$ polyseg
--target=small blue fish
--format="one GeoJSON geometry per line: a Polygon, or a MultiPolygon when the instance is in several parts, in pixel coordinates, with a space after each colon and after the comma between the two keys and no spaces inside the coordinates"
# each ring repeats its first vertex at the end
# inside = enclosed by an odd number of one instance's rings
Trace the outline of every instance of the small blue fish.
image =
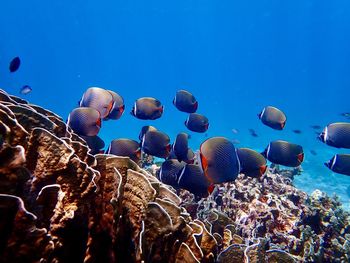
{"type": "Polygon", "coordinates": [[[20,90],[20,94],[26,95],[29,94],[32,90],[32,88],[28,85],[24,85],[20,90]]]}

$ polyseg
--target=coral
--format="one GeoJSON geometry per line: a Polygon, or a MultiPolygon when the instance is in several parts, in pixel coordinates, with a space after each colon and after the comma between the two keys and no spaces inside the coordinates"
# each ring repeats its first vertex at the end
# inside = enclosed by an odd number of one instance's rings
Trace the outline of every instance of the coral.
{"type": "Polygon", "coordinates": [[[349,242],[350,220],[350,215],[341,209],[341,205],[336,198],[331,198],[317,189],[311,196],[293,187],[291,179],[270,170],[265,176],[259,179],[240,175],[234,182],[219,185],[213,195],[198,202],[187,192],[182,190],[180,194],[183,200],[182,206],[191,211],[201,220],[211,226],[213,234],[219,236],[222,240],[222,251],[218,258],[218,262],[242,262],[250,258],[249,262],[332,262],[336,259],[340,262],[348,262],[350,258],[349,242]],[[248,248],[257,244],[260,239],[265,239],[265,248],[251,258],[248,248]]]}

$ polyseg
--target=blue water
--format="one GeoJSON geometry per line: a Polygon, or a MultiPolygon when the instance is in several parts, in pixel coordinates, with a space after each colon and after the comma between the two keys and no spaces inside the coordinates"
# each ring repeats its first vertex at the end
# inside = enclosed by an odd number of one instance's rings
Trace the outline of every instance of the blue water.
{"type": "MultiPolygon", "coordinates": [[[[309,126],[315,124],[323,126],[331,122],[346,120],[338,113],[350,111],[350,2],[345,0],[326,1],[320,0],[269,1],[265,0],[237,1],[222,0],[132,1],[67,1],[23,1],[14,0],[1,2],[0,15],[0,86],[10,93],[17,94],[21,86],[27,84],[33,87],[33,92],[25,97],[31,102],[53,110],[65,118],[76,105],[84,91],[91,86],[97,86],[116,91],[124,97],[126,104],[126,112],[120,120],[104,122],[100,135],[107,143],[114,138],[126,137],[136,139],[142,125],[151,124],[168,133],[172,139],[178,132],[187,130],[183,123],[187,116],[174,108],[171,102],[177,89],[185,88],[194,93],[199,102],[198,112],[208,116],[211,125],[206,136],[225,136],[231,139],[236,138],[245,146],[261,150],[272,140],[283,139],[303,145],[306,155],[303,174],[296,179],[297,186],[309,193],[318,188],[330,194],[335,193],[340,196],[346,207],[350,208],[350,177],[333,174],[322,164],[338,152],[350,152],[345,150],[336,150],[317,141],[314,132],[309,126]],[[165,112],[162,118],[153,122],[136,120],[129,113],[134,101],[141,96],[154,96],[165,104],[165,112]],[[267,105],[275,105],[286,113],[288,119],[285,131],[275,131],[261,124],[256,115],[267,105]],[[15,56],[20,56],[23,64],[17,73],[8,73],[8,63],[15,56]],[[249,128],[255,129],[259,137],[250,137],[249,128]],[[302,129],[302,134],[293,134],[292,129],[302,129]],[[239,129],[239,135],[232,134],[232,128],[239,129]],[[315,150],[318,156],[311,155],[309,150],[315,150]]],[[[192,134],[191,145],[194,149],[206,138],[204,134],[192,134]]]]}

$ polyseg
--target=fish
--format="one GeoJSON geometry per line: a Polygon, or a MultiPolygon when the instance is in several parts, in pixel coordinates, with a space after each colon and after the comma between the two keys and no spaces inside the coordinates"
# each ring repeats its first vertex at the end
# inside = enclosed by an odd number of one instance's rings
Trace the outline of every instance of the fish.
{"type": "Polygon", "coordinates": [[[285,141],[280,140],[276,140],[269,143],[262,155],[266,158],[271,162],[275,164],[283,165],[289,167],[295,167],[300,166],[304,159],[304,154],[302,146],[285,141]]]}
{"type": "Polygon", "coordinates": [[[254,129],[249,129],[250,135],[253,137],[258,137],[258,135],[255,131],[254,129]]]}
{"type": "Polygon", "coordinates": [[[240,172],[248,176],[258,178],[265,174],[267,167],[266,160],[264,156],[258,152],[254,150],[247,148],[237,148],[236,150],[238,158],[240,162],[240,168],[241,166],[240,172]]]}
{"type": "Polygon", "coordinates": [[[140,161],[141,155],[141,151],[140,146],[138,142],[134,140],[123,138],[119,139],[116,139],[112,140],[106,152],[107,154],[111,154],[119,156],[129,157],[132,160],[137,163],[140,161]]]}
{"type": "Polygon", "coordinates": [[[330,146],[337,148],[345,148],[350,149],[350,123],[342,122],[338,122],[336,123],[332,123],[326,126],[323,131],[319,134],[318,139],[324,143],[330,146]]]}
{"type": "Polygon", "coordinates": [[[279,109],[275,107],[269,106],[267,106],[262,110],[260,114],[258,114],[258,118],[262,121],[263,124],[276,130],[283,130],[285,126],[286,122],[286,115],[279,109]]]}
{"type": "Polygon", "coordinates": [[[151,97],[143,97],[136,100],[132,109],[131,114],[133,116],[139,119],[144,120],[154,120],[159,118],[163,115],[164,107],[159,100],[156,99],[151,97]]]}
{"type": "Polygon", "coordinates": [[[168,159],[163,162],[160,169],[159,173],[159,177],[160,181],[166,184],[173,186],[174,188],[178,188],[178,182],[177,184],[178,177],[181,172],[181,170],[185,167],[186,163],[182,162],[180,162],[176,159],[168,159]]]}
{"type": "Polygon", "coordinates": [[[96,136],[98,133],[102,125],[101,124],[101,116],[99,112],[95,109],[87,107],[81,107],[75,109],[70,113],[68,117],[67,124],[73,131],[79,135],[88,136],[96,136]]]}
{"type": "Polygon", "coordinates": [[[180,161],[185,160],[187,159],[188,149],[188,135],[185,133],[179,133],[176,138],[172,146],[172,150],[175,154],[178,160],[180,161]]]}
{"type": "MultiPolygon", "coordinates": [[[[196,155],[192,149],[188,147],[186,157],[181,161],[189,164],[191,164],[195,163],[196,155]]],[[[172,149],[168,158],[169,159],[174,159],[178,160],[178,159],[174,151],[172,149]]]]}
{"type": "Polygon", "coordinates": [[[98,136],[97,135],[95,136],[81,136],[86,142],[90,149],[90,154],[94,154],[93,155],[100,153],[104,153],[104,151],[102,150],[105,146],[105,144],[103,140],[98,136]]]}
{"type": "Polygon", "coordinates": [[[188,113],[195,113],[198,107],[198,103],[195,97],[189,92],[185,90],[178,90],[176,93],[175,97],[173,100],[173,105],[180,111],[188,113]]]}
{"type": "Polygon", "coordinates": [[[186,159],[182,160],[185,162],[189,164],[193,164],[195,162],[195,158],[196,156],[194,152],[191,148],[188,148],[187,153],[186,159]]]}
{"type": "Polygon", "coordinates": [[[209,122],[208,118],[203,115],[195,113],[191,113],[185,122],[185,126],[190,130],[194,132],[203,133],[204,133],[208,130],[209,126],[209,122]]]}
{"type": "Polygon", "coordinates": [[[24,85],[20,90],[20,92],[18,93],[25,95],[29,94],[32,90],[32,88],[28,85],[24,85]]]}
{"type": "Polygon", "coordinates": [[[240,132],[236,129],[234,128],[230,130],[233,132],[231,133],[237,134],[240,132]]]}
{"type": "Polygon", "coordinates": [[[113,91],[110,90],[106,90],[112,95],[113,101],[113,105],[108,115],[103,119],[106,120],[110,120],[108,119],[116,120],[120,119],[120,118],[124,112],[125,108],[125,106],[123,98],[117,93],[113,91]]]}
{"type": "Polygon", "coordinates": [[[211,137],[204,141],[200,146],[198,159],[203,171],[205,175],[211,183],[216,184],[226,182],[234,181],[238,175],[240,170],[240,164],[233,143],[224,137],[211,137]]]}
{"type": "Polygon", "coordinates": [[[332,159],[325,163],[324,163],[326,167],[327,167],[332,171],[336,173],[337,173],[350,176],[350,154],[335,154],[332,159]]]}
{"type": "Polygon", "coordinates": [[[168,159],[173,159],[177,160],[177,157],[173,150],[171,148],[170,153],[168,157],[168,159]]]}
{"type": "Polygon", "coordinates": [[[291,131],[297,134],[301,134],[303,132],[300,130],[296,129],[291,131]]]}
{"type": "Polygon", "coordinates": [[[156,130],[157,131],[149,131],[145,133],[142,140],[141,149],[147,154],[161,158],[165,158],[169,157],[171,148],[169,136],[164,133],[160,131],[156,130]]]}
{"type": "Polygon", "coordinates": [[[14,58],[13,58],[10,63],[9,66],[9,71],[12,73],[18,70],[20,66],[21,62],[20,58],[18,56],[14,58]]]}
{"type": "Polygon", "coordinates": [[[139,134],[139,139],[141,142],[145,134],[149,131],[157,131],[157,129],[153,126],[143,126],[141,129],[141,130],[139,134]]]}
{"type": "Polygon", "coordinates": [[[111,93],[104,89],[97,87],[90,87],[84,93],[80,102],[80,107],[90,107],[95,109],[99,111],[102,119],[105,119],[109,114],[112,109],[113,105],[113,97],[111,93]]]}
{"type": "Polygon", "coordinates": [[[347,118],[350,118],[350,113],[348,112],[343,112],[345,113],[341,113],[340,115],[347,118]]]}
{"type": "Polygon", "coordinates": [[[178,177],[178,185],[180,188],[185,189],[194,194],[195,196],[206,197],[209,195],[210,187],[210,183],[206,177],[203,173],[202,169],[197,165],[191,164],[186,164],[184,168],[182,169],[180,174],[178,177]]]}
{"type": "Polygon", "coordinates": [[[319,130],[322,128],[320,125],[319,125],[312,125],[310,126],[312,129],[319,130]]]}
{"type": "Polygon", "coordinates": [[[317,155],[317,152],[314,150],[310,150],[310,153],[315,156],[317,155]]]}

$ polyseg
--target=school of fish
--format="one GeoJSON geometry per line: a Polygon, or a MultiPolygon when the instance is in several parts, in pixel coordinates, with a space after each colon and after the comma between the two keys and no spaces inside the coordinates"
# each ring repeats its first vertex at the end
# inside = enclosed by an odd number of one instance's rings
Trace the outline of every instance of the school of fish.
{"type": "MultiPolygon", "coordinates": [[[[105,143],[98,135],[103,121],[120,119],[125,111],[124,99],[116,92],[98,87],[90,87],[84,93],[76,108],[71,111],[67,120],[68,126],[85,140],[89,146],[92,154],[103,153],[128,157],[139,164],[143,154],[165,159],[160,168],[159,175],[161,181],[174,187],[188,190],[198,197],[206,197],[215,189],[215,185],[226,182],[234,181],[240,173],[253,177],[259,178],[267,172],[267,160],[274,164],[290,167],[299,167],[304,160],[303,146],[282,140],[271,141],[262,153],[248,148],[235,148],[234,144],[239,144],[239,140],[230,140],[224,137],[211,137],[202,142],[198,151],[194,152],[188,145],[189,135],[184,132],[178,133],[173,144],[167,134],[153,126],[143,126],[140,132],[138,141],[127,138],[114,139],[104,152],[105,143]]],[[[183,125],[192,132],[205,133],[209,128],[209,121],[207,117],[197,112],[198,102],[193,94],[186,90],[178,90],[172,102],[179,111],[189,114],[183,125]]],[[[350,149],[350,123],[344,122],[338,122],[327,125],[321,133],[316,132],[320,141],[331,147],[350,149]]],[[[130,113],[134,117],[141,120],[155,120],[162,117],[165,108],[158,99],[151,97],[141,97],[135,101],[130,113]]],[[[265,106],[257,116],[263,124],[275,130],[283,130],[286,125],[287,118],[284,112],[274,106],[265,106]]],[[[350,176],[350,154],[336,154],[324,165],[334,172],[350,176]]],[[[9,73],[14,73],[19,69],[21,62],[20,57],[14,57],[9,64],[9,73]]],[[[31,92],[32,88],[28,85],[24,85],[19,92],[25,95],[31,92]]],[[[249,129],[251,136],[259,137],[253,129],[249,129]]],[[[318,130],[323,127],[314,124],[311,128],[318,130]]],[[[292,130],[295,134],[300,134],[301,130],[292,130]]],[[[238,129],[231,129],[234,134],[238,133],[238,129]]],[[[316,151],[310,150],[311,154],[316,155],[316,151]]],[[[347,116],[343,112],[342,116],[347,116]]]]}

